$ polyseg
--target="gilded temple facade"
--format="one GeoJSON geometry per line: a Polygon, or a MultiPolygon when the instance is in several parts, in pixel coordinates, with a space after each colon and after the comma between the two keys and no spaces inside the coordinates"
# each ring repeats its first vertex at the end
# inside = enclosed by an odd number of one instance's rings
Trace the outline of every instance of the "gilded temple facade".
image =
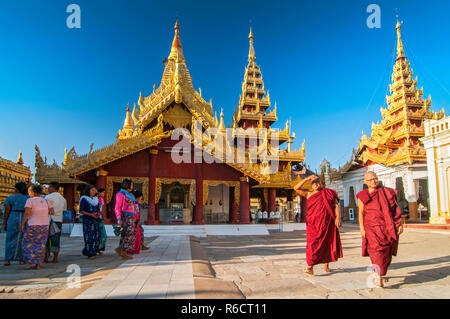
{"type": "Polygon", "coordinates": [[[177,21],[170,52],[165,64],[160,85],[148,97],[141,94],[131,110],[129,104],[126,109],[124,124],[113,144],[95,150],[92,144],[88,154],[78,155],[73,147],[65,153],[62,165],[47,165],[36,145],[36,180],[44,184],[56,179],[63,185],[69,208],[74,210],[79,197],[77,184],[89,183],[106,189],[106,207],[103,213],[106,224],[114,221],[114,195],[119,189],[120,182],[125,178],[132,178],[136,188],[143,191],[146,215],[140,217],[148,224],[202,223],[250,223],[250,197],[257,197],[261,209],[276,210],[276,194],[292,200],[291,184],[296,182],[291,177],[291,166],[305,162],[305,145],[299,150],[291,150],[291,144],[294,137],[288,122],[282,131],[271,127],[277,121],[276,106],[271,110],[270,96],[265,90],[260,68],[256,65],[252,32],[249,37],[250,45],[248,60],[238,106],[230,126],[226,128],[223,111],[218,118],[211,101],[203,100],[201,89],[197,91],[193,85],[180,40],[180,29],[177,21]],[[266,156],[255,158],[253,146],[259,154],[264,149],[266,156]],[[252,144],[255,133],[258,138],[256,145],[252,144]],[[285,142],[286,149],[279,148],[285,142]]]}
{"type": "Polygon", "coordinates": [[[425,137],[421,138],[427,153],[428,179],[430,198],[430,223],[435,224],[446,224],[450,223],[450,131],[449,127],[450,123],[450,116],[439,120],[429,120],[425,121],[425,137]]]}
{"type": "MultiPolygon", "coordinates": [[[[386,97],[387,108],[380,108],[382,118],[381,122],[372,123],[372,131],[370,137],[363,134],[358,147],[354,152],[354,156],[345,166],[336,171],[328,166],[328,174],[331,186],[342,189],[344,194],[344,202],[346,218],[350,219],[357,211],[357,202],[355,195],[364,188],[363,178],[366,171],[374,171],[385,186],[394,188],[399,191],[398,201],[400,205],[409,215],[409,220],[416,220],[420,217],[428,218],[429,196],[427,181],[428,176],[427,167],[427,155],[423,144],[420,139],[425,136],[425,128],[424,124],[426,120],[439,120],[445,116],[444,108],[439,112],[432,112],[431,107],[431,97],[423,99],[423,88],[418,88],[418,79],[413,77],[413,71],[405,54],[401,32],[401,24],[398,20],[396,25],[397,41],[396,58],[389,88],[390,93],[386,97]]],[[[327,166],[327,163],[323,163],[323,167],[327,166]]]]}
{"type": "Polygon", "coordinates": [[[32,175],[30,168],[24,165],[21,151],[16,162],[4,159],[0,157],[0,203],[3,203],[8,196],[14,194],[15,190],[14,185],[19,182],[24,182],[28,185],[31,181],[32,175]]]}

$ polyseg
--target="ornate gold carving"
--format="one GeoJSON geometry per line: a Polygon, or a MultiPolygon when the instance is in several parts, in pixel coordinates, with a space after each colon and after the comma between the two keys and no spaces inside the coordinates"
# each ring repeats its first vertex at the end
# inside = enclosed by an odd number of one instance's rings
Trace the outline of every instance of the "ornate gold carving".
{"type": "Polygon", "coordinates": [[[186,184],[190,185],[189,192],[189,203],[195,205],[196,201],[196,183],[195,179],[188,179],[166,178],[156,178],[155,204],[156,203],[158,203],[160,199],[162,191],[162,184],[171,184],[177,182],[181,184],[186,184]]]}
{"type": "Polygon", "coordinates": [[[192,115],[184,109],[182,107],[180,104],[176,104],[176,105],[169,109],[164,112],[164,122],[174,127],[175,128],[186,128],[192,121],[192,115]]]}
{"type": "Polygon", "coordinates": [[[108,172],[106,170],[100,169],[97,171],[99,176],[108,176],[108,172]]]}
{"type": "Polygon", "coordinates": [[[205,203],[208,199],[209,193],[209,186],[217,186],[222,184],[227,186],[230,187],[234,187],[234,195],[235,201],[238,205],[240,201],[240,185],[239,181],[232,181],[212,180],[203,180],[203,200],[205,203]]]}

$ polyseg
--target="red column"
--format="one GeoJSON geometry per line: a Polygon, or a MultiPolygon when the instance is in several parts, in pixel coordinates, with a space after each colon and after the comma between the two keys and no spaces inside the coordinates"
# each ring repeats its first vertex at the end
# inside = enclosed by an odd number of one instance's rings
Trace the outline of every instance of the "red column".
{"type": "Polygon", "coordinates": [[[76,212],[74,210],[74,195],[75,185],[73,184],[65,184],[64,183],[63,188],[64,186],[63,195],[67,202],[67,209],[69,209],[72,213],[76,212]]]}
{"type": "Polygon", "coordinates": [[[235,199],[234,193],[235,191],[235,187],[230,187],[229,190],[230,194],[229,199],[229,223],[234,224],[238,223],[237,214],[237,205],[235,199]]]}
{"type": "Polygon", "coordinates": [[[260,190],[262,191],[261,194],[261,211],[263,212],[268,210],[267,202],[264,195],[265,189],[263,188],[260,190]]]}
{"type": "Polygon", "coordinates": [[[156,216],[156,205],[155,201],[156,187],[156,163],[158,151],[157,149],[149,149],[149,170],[148,174],[149,178],[148,204],[148,215],[147,220],[145,224],[150,225],[155,225],[160,224],[159,217],[156,216]]]}
{"type": "Polygon", "coordinates": [[[274,188],[269,188],[268,191],[268,213],[272,212],[276,212],[276,189],[274,188]]]}
{"type": "Polygon", "coordinates": [[[203,172],[202,163],[196,163],[194,164],[195,168],[196,190],[196,203],[194,212],[193,217],[192,224],[199,225],[206,224],[203,220],[203,172]]]}
{"type": "MultiPolygon", "coordinates": [[[[108,172],[101,168],[97,170],[96,185],[97,189],[100,188],[104,188],[106,194],[107,190],[107,178],[108,172]]],[[[107,218],[107,211],[106,202],[102,209],[101,213],[103,217],[104,224],[111,224],[111,220],[107,218]]],[[[106,201],[106,198],[103,199],[106,201]]]]}
{"type": "Polygon", "coordinates": [[[248,177],[241,177],[240,182],[240,224],[250,224],[250,208],[249,189],[249,184],[248,177]]]}

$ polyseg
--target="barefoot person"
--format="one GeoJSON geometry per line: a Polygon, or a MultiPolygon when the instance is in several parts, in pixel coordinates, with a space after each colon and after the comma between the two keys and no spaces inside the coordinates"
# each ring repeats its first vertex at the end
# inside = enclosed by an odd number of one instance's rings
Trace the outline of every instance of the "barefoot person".
{"type": "Polygon", "coordinates": [[[83,231],[85,246],[82,251],[83,255],[88,257],[88,259],[94,259],[97,254],[98,254],[99,250],[101,234],[99,224],[99,220],[100,214],[98,197],[94,196],[98,193],[94,185],[87,185],[84,190],[84,195],[80,199],[79,208],[80,214],[82,214],[83,227],[83,231]]]}
{"type": "Polygon", "coordinates": [[[343,257],[341,242],[338,228],[341,227],[340,209],[338,203],[339,199],[335,191],[322,186],[320,179],[315,175],[311,175],[297,184],[293,189],[301,196],[306,197],[307,201],[306,231],[307,237],[306,258],[308,267],[304,269],[305,273],[313,275],[313,267],[314,265],[323,263],[325,272],[331,272],[329,268],[329,262],[334,262],[343,257]],[[313,191],[306,191],[301,188],[307,181],[311,181],[313,191]]]}
{"type": "Polygon", "coordinates": [[[118,225],[123,227],[121,234],[119,247],[115,249],[118,255],[125,259],[131,259],[133,258],[126,253],[130,250],[134,250],[134,246],[137,232],[135,215],[135,196],[131,193],[133,189],[133,182],[129,179],[124,179],[122,182],[120,191],[116,193],[115,202],[115,208],[114,210],[118,225]]]}
{"type": "Polygon", "coordinates": [[[60,184],[56,181],[50,183],[48,188],[49,194],[45,197],[51,204],[53,208],[55,213],[52,217],[53,222],[57,225],[60,231],[55,233],[51,236],[49,236],[47,241],[46,248],[45,262],[48,262],[48,259],[51,253],[53,253],[53,263],[58,263],[58,257],[60,249],[60,241],[62,226],[63,217],[63,213],[67,208],[67,202],[65,198],[59,193],[60,184]]]}
{"type": "Polygon", "coordinates": [[[8,197],[4,203],[5,207],[4,220],[4,230],[6,231],[5,250],[5,266],[9,266],[12,261],[18,261],[23,265],[22,256],[22,237],[23,239],[22,225],[25,209],[25,203],[29,197],[28,194],[27,185],[23,182],[15,183],[15,194],[8,197]]]}
{"type": "Polygon", "coordinates": [[[367,172],[364,178],[365,184],[369,187],[356,195],[358,199],[359,219],[360,229],[362,237],[362,256],[369,256],[374,267],[375,279],[375,285],[383,287],[383,277],[387,272],[388,267],[392,261],[392,256],[396,256],[399,236],[403,231],[401,219],[401,212],[396,202],[396,191],[390,188],[379,186],[379,182],[377,176],[374,172],[367,172]]]}
{"type": "Polygon", "coordinates": [[[49,230],[49,214],[54,216],[54,211],[49,201],[41,197],[43,191],[41,186],[37,185],[33,185],[28,188],[28,192],[30,197],[26,202],[25,207],[25,213],[22,224],[22,229],[24,234],[22,244],[22,249],[23,261],[31,265],[25,269],[39,269],[41,262],[44,258],[45,248],[49,230]]]}

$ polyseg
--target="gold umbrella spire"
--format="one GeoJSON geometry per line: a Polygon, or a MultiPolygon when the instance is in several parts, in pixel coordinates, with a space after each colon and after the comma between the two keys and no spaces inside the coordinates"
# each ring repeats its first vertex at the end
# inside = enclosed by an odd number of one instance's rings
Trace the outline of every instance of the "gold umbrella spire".
{"type": "Polygon", "coordinates": [[[250,27],[249,39],[250,45],[249,52],[248,61],[251,62],[255,61],[255,52],[253,44],[253,40],[254,38],[252,33],[252,29],[250,27]]]}
{"type": "Polygon", "coordinates": [[[401,23],[398,19],[398,14],[397,16],[397,22],[396,26],[397,34],[397,59],[400,58],[405,58],[404,49],[402,41],[401,32],[401,24],[403,24],[403,20],[401,23]]]}
{"type": "Polygon", "coordinates": [[[184,60],[183,52],[180,38],[179,33],[180,28],[179,25],[178,21],[176,21],[176,23],[174,27],[175,31],[174,39],[173,40],[171,50],[169,57],[169,59],[171,58],[175,59],[178,57],[177,56],[183,60],[184,60]]]}

